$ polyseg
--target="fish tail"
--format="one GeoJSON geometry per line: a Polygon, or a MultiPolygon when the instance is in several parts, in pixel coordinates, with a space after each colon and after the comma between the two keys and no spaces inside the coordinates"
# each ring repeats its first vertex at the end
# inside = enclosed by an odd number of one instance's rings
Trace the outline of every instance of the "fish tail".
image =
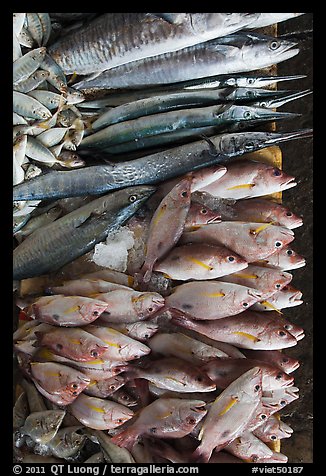
{"type": "Polygon", "coordinates": [[[121,447],[123,447],[129,450],[131,450],[137,439],[139,435],[138,431],[134,428],[130,427],[124,430],[118,434],[114,435],[111,439],[112,443],[121,447]]]}
{"type": "Polygon", "coordinates": [[[200,444],[194,451],[191,456],[192,461],[198,463],[206,463],[208,462],[210,458],[212,453],[212,449],[208,447],[206,447],[202,444],[200,444]]]}

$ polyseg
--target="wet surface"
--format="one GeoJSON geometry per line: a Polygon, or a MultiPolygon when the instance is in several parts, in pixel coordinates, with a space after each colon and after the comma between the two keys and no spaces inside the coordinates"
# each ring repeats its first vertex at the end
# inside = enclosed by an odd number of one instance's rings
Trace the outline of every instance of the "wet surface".
{"type": "MultiPolygon", "coordinates": [[[[288,173],[295,176],[297,180],[297,186],[283,193],[283,203],[296,213],[303,217],[303,226],[294,230],[296,238],[290,246],[306,258],[306,266],[293,271],[293,286],[302,291],[304,303],[300,306],[284,310],[284,317],[304,328],[305,332],[305,338],[299,342],[297,346],[287,350],[287,354],[300,360],[301,366],[294,372],[295,384],[300,390],[300,398],[288,406],[282,413],[282,419],[292,427],[294,431],[290,439],[282,440],[281,451],[289,457],[288,463],[313,462],[313,446],[312,437],[313,415],[313,336],[313,300],[312,296],[313,290],[312,276],[313,270],[313,248],[312,244],[313,234],[313,155],[312,138],[286,144],[281,147],[283,155],[283,169],[288,173]]],[[[287,84],[286,87],[297,90],[312,89],[313,75],[312,55],[313,43],[310,33],[300,39],[299,46],[301,50],[297,56],[279,65],[278,70],[279,75],[304,74],[308,77],[287,84]]],[[[302,116],[278,125],[278,131],[285,131],[313,127],[313,100],[311,95],[283,106],[280,110],[283,111],[300,113],[302,116]]],[[[279,24],[278,35],[312,30],[313,14],[307,14],[294,20],[279,24]]]]}

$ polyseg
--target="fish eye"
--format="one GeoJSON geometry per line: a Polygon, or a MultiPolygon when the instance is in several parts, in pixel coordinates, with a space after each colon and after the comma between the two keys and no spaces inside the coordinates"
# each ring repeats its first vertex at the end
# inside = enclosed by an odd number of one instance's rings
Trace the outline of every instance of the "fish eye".
{"type": "Polygon", "coordinates": [[[264,420],[267,418],[267,415],[265,414],[261,414],[260,417],[263,421],[264,420]]]}
{"type": "Polygon", "coordinates": [[[254,79],[252,78],[248,78],[248,84],[253,84],[254,83],[254,79]]]}
{"type": "Polygon", "coordinates": [[[117,419],[118,424],[119,423],[123,423],[123,419],[119,418],[121,419],[117,419]]]}
{"type": "Polygon", "coordinates": [[[280,403],[282,406],[286,405],[286,401],[285,400],[281,400],[280,403]]]}
{"type": "Polygon", "coordinates": [[[72,388],[77,389],[78,388],[78,384],[74,383],[72,384],[72,388]]]}
{"type": "Polygon", "coordinates": [[[133,203],[134,202],[137,200],[137,196],[135,195],[131,195],[129,198],[129,202],[133,203]]]}
{"type": "Polygon", "coordinates": [[[158,428],[153,427],[151,429],[150,427],[150,432],[154,434],[156,433],[157,429],[158,428]]]}
{"type": "Polygon", "coordinates": [[[276,440],[277,439],[276,435],[271,435],[270,438],[272,440],[276,440]]]}
{"type": "Polygon", "coordinates": [[[249,111],[245,111],[244,114],[244,118],[250,118],[251,116],[251,112],[249,111]]]}
{"type": "Polygon", "coordinates": [[[58,343],[56,345],[57,350],[61,350],[63,348],[62,344],[58,343]]]}
{"type": "Polygon", "coordinates": [[[149,338],[151,336],[149,334],[145,334],[144,337],[145,338],[149,338]]]}
{"type": "Polygon", "coordinates": [[[154,309],[151,307],[149,307],[148,310],[150,312],[152,312],[154,309]]]}
{"type": "Polygon", "coordinates": [[[267,107],[267,102],[262,101],[261,103],[260,101],[260,107],[264,107],[263,108],[267,107]]]}
{"type": "Polygon", "coordinates": [[[282,175],[282,171],[280,169],[276,168],[273,169],[273,174],[274,176],[278,176],[282,175]]]}
{"type": "Polygon", "coordinates": [[[279,336],[283,337],[287,335],[286,334],[284,331],[280,330],[281,331],[278,331],[279,336]]]}
{"type": "Polygon", "coordinates": [[[250,141],[246,143],[245,146],[246,149],[252,149],[254,147],[254,143],[250,141]]]}
{"type": "Polygon", "coordinates": [[[283,363],[288,363],[289,361],[289,359],[284,357],[282,360],[283,363]]]}
{"type": "Polygon", "coordinates": [[[196,423],[196,420],[192,417],[188,417],[187,419],[187,423],[191,424],[192,425],[196,423]]]}
{"type": "Polygon", "coordinates": [[[280,283],[276,283],[275,286],[276,289],[280,289],[281,285],[280,283]]]}
{"type": "Polygon", "coordinates": [[[286,213],[286,216],[290,217],[293,216],[293,213],[289,211],[286,213]]]}
{"type": "Polygon", "coordinates": [[[247,307],[249,304],[245,302],[241,305],[243,305],[243,307],[247,307]]]}
{"type": "Polygon", "coordinates": [[[115,390],[116,386],[115,388],[115,385],[110,385],[109,388],[111,390],[115,390]]]}
{"type": "Polygon", "coordinates": [[[256,385],[254,388],[255,391],[259,391],[260,387],[260,385],[256,385]]]}
{"type": "Polygon", "coordinates": [[[99,314],[98,311],[94,311],[93,314],[95,316],[97,316],[99,314]]]}
{"type": "Polygon", "coordinates": [[[73,391],[72,393],[73,395],[77,395],[79,393],[77,391],[73,391]]]}
{"type": "Polygon", "coordinates": [[[281,380],[282,378],[282,373],[278,373],[276,376],[276,380],[281,380]]]}
{"type": "Polygon", "coordinates": [[[97,357],[98,356],[98,352],[96,351],[91,351],[91,356],[93,357],[97,357]]]}
{"type": "Polygon", "coordinates": [[[280,241],[276,241],[275,243],[275,247],[279,248],[280,246],[281,248],[282,244],[280,241]]]}
{"type": "Polygon", "coordinates": [[[202,214],[207,214],[207,209],[203,208],[201,211],[202,214]]]}
{"type": "Polygon", "coordinates": [[[293,327],[289,324],[285,324],[287,325],[284,325],[284,329],[289,330],[293,327]]]}
{"type": "Polygon", "coordinates": [[[274,40],[275,41],[270,42],[270,48],[273,50],[277,49],[279,46],[279,42],[278,42],[274,40]]]}
{"type": "Polygon", "coordinates": [[[201,382],[203,380],[202,376],[199,376],[195,379],[199,382],[201,382]]]}
{"type": "Polygon", "coordinates": [[[182,197],[187,197],[188,195],[189,194],[185,191],[184,190],[181,194],[182,197]]]}
{"type": "Polygon", "coordinates": [[[229,262],[232,262],[236,259],[232,256],[228,256],[227,259],[229,262]]]}
{"type": "Polygon", "coordinates": [[[291,256],[293,253],[294,252],[290,249],[286,251],[287,255],[291,256]]]}

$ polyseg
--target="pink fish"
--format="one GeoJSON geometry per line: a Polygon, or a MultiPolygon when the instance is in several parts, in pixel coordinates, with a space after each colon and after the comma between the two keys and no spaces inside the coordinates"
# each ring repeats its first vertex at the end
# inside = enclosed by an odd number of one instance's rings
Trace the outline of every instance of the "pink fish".
{"type": "Polygon", "coordinates": [[[148,283],[150,279],[155,262],[166,254],[176,243],[179,239],[184,229],[186,218],[190,208],[191,192],[191,177],[186,177],[177,184],[165,197],[161,202],[153,215],[150,225],[148,238],[146,246],[146,251],[145,260],[140,272],[143,283],[148,283]]]}
{"type": "Polygon", "coordinates": [[[235,253],[225,247],[208,244],[186,244],[188,245],[178,246],[172,249],[164,259],[155,264],[154,270],[161,272],[168,277],[175,280],[202,280],[213,279],[233,273],[244,269],[249,265],[246,261],[235,253]]]}
{"type": "Polygon", "coordinates": [[[117,375],[110,378],[102,380],[96,381],[98,380],[91,380],[88,386],[84,389],[84,393],[88,395],[97,397],[101,398],[105,398],[111,395],[124,385],[126,381],[125,377],[122,375],[117,375]]]}
{"type": "Polygon", "coordinates": [[[255,430],[252,433],[262,441],[266,443],[277,440],[285,438],[289,438],[293,433],[293,429],[289,425],[284,422],[280,420],[280,418],[275,415],[271,415],[266,421],[255,430]]]}
{"type": "Polygon", "coordinates": [[[200,400],[188,399],[159,398],[142,409],[141,409],[136,420],[127,428],[112,438],[112,443],[130,449],[141,435],[147,435],[155,437],[181,438],[190,433],[202,418],[206,415],[205,402],[200,400]]]}
{"type": "Polygon", "coordinates": [[[278,350],[266,350],[262,351],[256,350],[250,350],[244,349],[243,352],[245,356],[251,359],[255,359],[277,366],[281,370],[287,373],[291,373],[299,368],[300,364],[298,360],[294,358],[289,356],[278,350]]]}
{"type": "Polygon", "coordinates": [[[201,429],[199,436],[200,443],[192,455],[195,462],[208,462],[214,449],[220,450],[240,436],[249,424],[252,416],[261,400],[262,391],[261,387],[262,383],[262,373],[259,367],[254,367],[243,374],[229,385],[216,399],[210,407],[201,429]]]}
{"type": "Polygon", "coordinates": [[[267,299],[266,298],[262,301],[254,304],[252,307],[253,310],[262,311],[277,311],[285,308],[297,306],[303,303],[302,299],[302,292],[298,290],[292,286],[286,284],[282,289],[275,293],[267,299]]]}
{"type": "Polygon", "coordinates": [[[277,453],[272,450],[262,441],[249,431],[243,433],[226,447],[225,450],[229,452],[235,456],[242,459],[246,462],[256,463],[265,462],[282,462],[286,463],[288,459],[286,456],[280,453],[277,453]]]}
{"type": "Polygon", "coordinates": [[[306,263],[305,258],[301,256],[288,246],[284,246],[281,250],[255,262],[252,264],[256,264],[260,266],[264,266],[285,271],[296,269],[304,267],[306,263]]]}
{"type": "Polygon", "coordinates": [[[59,326],[73,327],[76,326],[85,325],[97,319],[105,310],[107,306],[103,301],[86,297],[74,296],[55,295],[53,296],[43,296],[38,299],[28,308],[27,313],[29,316],[42,322],[59,326]]]}
{"type": "Polygon", "coordinates": [[[166,307],[170,309],[176,309],[186,313],[193,319],[206,320],[214,320],[237,314],[244,311],[253,304],[261,299],[261,294],[258,290],[236,284],[217,281],[194,281],[176,286],[173,290],[172,294],[166,297],[166,307]]]}
{"type": "Polygon", "coordinates": [[[189,211],[186,218],[185,227],[185,231],[188,231],[197,226],[204,225],[211,223],[217,223],[221,221],[221,214],[218,212],[212,210],[205,206],[198,203],[192,202],[189,211]]]}
{"type": "Polygon", "coordinates": [[[222,223],[205,225],[196,230],[188,232],[184,232],[180,240],[181,244],[190,243],[208,243],[227,247],[242,257],[249,263],[268,257],[293,241],[294,237],[294,232],[285,227],[273,225],[269,223],[263,223],[230,221],[220,222],[222,223]]]}
{"type": "Polygon", "coordinates": [[[262,196],[277,192],[283,191],[296,186],[295,178],[287,174],[280,169],[271,165],[261,162],[243,159],[228,164],[228,171],[218,180],[200,190],[217,197],[236,200],[262,196]]]}

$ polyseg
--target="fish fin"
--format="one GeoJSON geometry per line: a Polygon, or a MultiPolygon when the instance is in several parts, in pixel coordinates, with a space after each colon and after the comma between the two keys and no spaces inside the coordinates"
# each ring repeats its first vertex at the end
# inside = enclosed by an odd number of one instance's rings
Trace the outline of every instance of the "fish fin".
{"type": "Polygon", "coordinates": [[[210,458],[212,453],[212,449],[208,448],[207,448],[202,444],[200,444],[194,451],[191,456],[192,461],[198,463],[206,463],[208,462],[210,458]]]}
{"type": "Polygon", "coordinates": [[[139,435],[138,431],[135,428],[129,427],[124,430],[118,434],[114,435],[111,439],[112,443],[118,446],[127,448],[129,450],[132,448],[136,441],[139,435]]]}
{"type": "Polygon", "coordinates": [[[98,217],[99,215],[93,212],[91,212],[83,221],[76,225],[75,224],[75,229],[77,229],[84,225],[89,223],[94,217],[98,217]]]}
{"type": "Polygon", "coordinates": [[[202,134],[198,137],[200,137],[207,142],[209,146],[209,150],[208,151],[209,155],[213,156],[214,157],[220,154],[218,152],[216,148],[216,147],[210,138],[209,138],[204,134],[202,134]]]}

